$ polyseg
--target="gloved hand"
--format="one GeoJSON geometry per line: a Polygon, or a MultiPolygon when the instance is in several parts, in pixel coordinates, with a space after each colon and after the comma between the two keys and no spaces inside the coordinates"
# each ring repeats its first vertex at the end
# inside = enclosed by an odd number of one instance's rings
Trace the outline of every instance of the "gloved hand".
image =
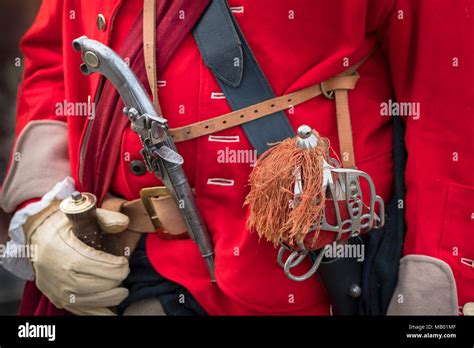
{"type": "MultiPolygon", "coordinates": [[[[65,214],[60,211],[58,202],[54,202],[51,206],[39,213],[29,218],[24,227],[26,241],[35,248],[35,254],[32,258],[32,263],[36,278],[36,284],[38,288],[56,307],[65,309],[77,315],[111,315],[115,314],[107,307],[117,306],[128,294],[128,289],[119,286],[129,273],[129,267],[127,258],[123,256],[117,256],[91,248],[83,243],[73,234],[70,223],[65,214]]],[[[123,214],[102,209],[97,209],[97,216],[99,224],[104,233],[120,233],[128,227],[129,221],[128,217],[123,214]]]]}

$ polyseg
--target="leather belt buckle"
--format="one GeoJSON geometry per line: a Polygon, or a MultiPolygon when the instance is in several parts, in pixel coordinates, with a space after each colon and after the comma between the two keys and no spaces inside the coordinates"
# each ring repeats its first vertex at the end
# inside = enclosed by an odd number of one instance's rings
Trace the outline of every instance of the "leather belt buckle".
{"type": "Polygon", "coordinates": [[[189,239],[187,232],[177,234],[166,231],[163,224],[160,220],[159,216],[152,199],[157,198],[161,198],[170,197],[171,195],[168,189],[164,186],[157,186],[155,187],[144,188],[140,190],[140,198],[148,216],[156,232],[161,239],[169,240],[176,239],[189,239]]]}
{"type": "Polygon", "coordinates": [[[157,231],[164,232],[163,227],[160,221],[152,201],[152,198],[159,197],[170,196],[168,189],[164,186],[155,186],[157,187],[144,188],[140,190],[140,197],[143,204],[150,220],[157,231]]]}

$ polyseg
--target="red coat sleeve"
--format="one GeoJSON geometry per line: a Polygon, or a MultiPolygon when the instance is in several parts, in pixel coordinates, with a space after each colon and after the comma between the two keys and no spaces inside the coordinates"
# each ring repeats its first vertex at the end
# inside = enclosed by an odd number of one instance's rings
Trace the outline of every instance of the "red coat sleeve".
{"type": "Polygon", "coordinates": [[[8,172],[4,182],[1,203],[3,209],[7,212],[12,212],[23,202],[33,198],[41,197],[47,192],[58,182],[70,175],[70,163],[68,153],[68,141],[66,119],[60,105],[64,99],[65,88],[63,63],[62,20],[68,16],[63,16],[63,0],[48,0],[43,2],[32,26],[25,35],[20,43],[20,47],[23,54],[24,70],[24,76],[18,91],[17,108],[16,138],[8,172]]]}
{"type": "Polygon", "coordinates": [[[20,47],[23,54],[24,64],[24,77],[18,91],[16,132],[17,136],[29,121],[41,119],[52,119],[65,121],[64,116],[56,115],[56,102],[64,100],[64,81],[62,36],[63,0],[45,0],[42,4],[35,20],[32,26],[25,35],[20,43],[20,47]]]}
{"type": "Polygon", "coordinates": [[[397,101],[407,103],[415,108],[404,117],[406,124],[406,141],[408,156],[406,175],[407,194],[406,199],[407,236],[405,242],[405,254],[423,254],[445,261],[453,271],[458,291],[459,305],[474,300],[474,272],[469,265],[474,259],[473,227],[474,219],[474,175],[473,136],[474,88],[472,81],[474,73],[474,2],[467,0],[398,0],[393,2],[384,24],[379,31],[379,37],[391,70],[391,76],[397,101]],[[418,115],[413,111],[419,108],[418,115]]]}

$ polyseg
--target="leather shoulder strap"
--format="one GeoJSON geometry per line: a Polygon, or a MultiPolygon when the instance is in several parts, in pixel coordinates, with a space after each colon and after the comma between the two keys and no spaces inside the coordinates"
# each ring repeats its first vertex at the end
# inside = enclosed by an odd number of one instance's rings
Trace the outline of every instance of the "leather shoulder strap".
{"type": "Polygon", "coordinates": [[[156,0],[144,0],[143,17],[143,38],[144,60],[147,77],[153,97],[153,103],[158,114],[161,114],[161,110],[158,98],[157,75],[156,45],[156,0]]]}
{"type": "MultiPolygon", "coordinates": [[[[232,110],[239,110],[275,97],[273,92],[231,12],[225,0],[213,0],[194,29],[194,36],[204,61],[214,74],[232,110]]],[[[294,131],[285,113],[281,111],[276,111],[263,118],[248,119],[241,126],[247,137],[259,156],[268,149],[269,145],[290,137],[294,136],[294,131]]]]}
{"type": "Polygon", "coordinates": [[[344,168],[356,168],[353,141],[353,137],[348,98],[348,89],[340,90],[335,90],[335,101],[339,144],[341,156],[341,163],[344,168]]]}
{"type": "MultiPolygon", "coordinates": [[[[352,126],[349,107],[348,93],[348,89],[336,89],[334,95],[336,110],[336,116],[338,132],[338,137],[341,156],[341,163],[344,168],[356,168],[356,165],[354,149],[352,126]]],[[[365,57],[342,73],[337,76],[349,76],[356,72],[359,67],[375,52],[378,47],[376,45],[365,57]]],[[[323,94],[327,97],[327,93],[323,94]]]]}

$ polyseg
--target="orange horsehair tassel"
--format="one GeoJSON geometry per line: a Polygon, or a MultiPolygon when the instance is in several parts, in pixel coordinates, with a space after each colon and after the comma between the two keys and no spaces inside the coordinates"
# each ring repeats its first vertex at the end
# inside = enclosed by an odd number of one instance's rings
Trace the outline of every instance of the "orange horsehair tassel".
{"type": "Polygon", "coordinates": [[[244,204],[249,206],[250,213],[247,223],[247,229],[257,232],[259,236],[264,238],[276,246],[282,241],[291,246],[303,242],[308,233],[315,230],[314,238],[318,238],[320,221],[323,213],[325,199],[325,195],[323,191],[323,175],[324,165],[328,162],[329,144],[327,139],[322,137],[308,126],[300,126],[298,130],[298,136],[284,140],[265,152],[257,162],[249,178],[250,191],[244,204]]]}

